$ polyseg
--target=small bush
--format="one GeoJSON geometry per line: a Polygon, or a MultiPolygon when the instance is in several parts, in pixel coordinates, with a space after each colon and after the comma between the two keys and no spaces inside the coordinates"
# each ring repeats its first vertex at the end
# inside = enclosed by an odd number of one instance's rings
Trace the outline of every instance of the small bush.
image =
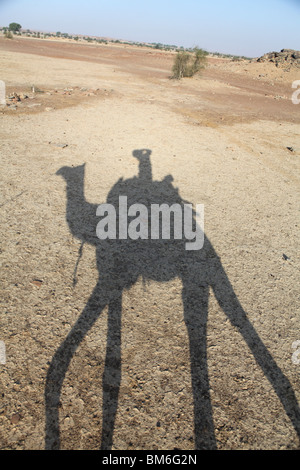
{"type": "Polygon", "coordinates": [[[11,31],[7,30],[4,32],[4,34],[5,38],[9,39],[13,39],[13,35],[11,31]]]}
{"type": "Polygon", "coordinates": [[[172,78],[175,79],[180,79],[184,77],[192,77],[202,69],[204,68],[206,61],[206,57],[208,53],[202,49],[195,48],[192,53],[185,51],[181,51],[177,52],[174,62],[172,70],[173,73],[172,78]]]}
{"type": "Polygon", "coordinates": [[[172,70],[173,73],[172,78],[176,79],[180,79],[187,75],[188,64],[190,60],[190,54],[184,51],[179,51],[176,56],[174,62],[172,70]]]}

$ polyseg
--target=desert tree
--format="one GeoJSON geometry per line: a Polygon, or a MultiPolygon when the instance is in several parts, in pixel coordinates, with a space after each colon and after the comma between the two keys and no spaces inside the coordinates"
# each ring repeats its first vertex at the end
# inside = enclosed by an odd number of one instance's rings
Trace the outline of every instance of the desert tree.
{"type": "Polygon", "coordinates": [[[180,79],[184,77],[191,77],[202,70],[205,66],[206,62],[206,57],[208,53],[204,50],[197,47],[195,47],[192,52],[188,52],[183,50],[178,51],[176,56],[174,62],[172,70],[173,73],[172,78],[176,79],[180,79]]]}
{"type": "Polygon", "coordinates": [[[20,31],[22,27],[19,23],[18,23],[13,22],[9,24],[9,31],[16,33],[16,32],[20,32],[20,31]]]}

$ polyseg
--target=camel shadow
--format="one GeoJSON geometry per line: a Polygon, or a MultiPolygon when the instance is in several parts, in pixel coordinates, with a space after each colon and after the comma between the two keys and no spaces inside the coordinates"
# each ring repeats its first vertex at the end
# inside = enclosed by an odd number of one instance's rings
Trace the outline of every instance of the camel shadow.
{"type": "MultiPolygon", "coordinates": [[[[203,245],[201,249],[186,249],[186,240],[179,234],[175,226],[175,216],[170,218],[170,236],[145,237],[136,225],[131,237],[121,235],[121,226],[128,236],[130,218],[125,222],[116,214],[114,229],[118,228],[115,239],[97,237],[96,228],[100,218],[96,215],[98,205],[87,203],[84,194],[84,179],[85,165],[77,167],[63,167],[58,172],[66,181],[67,206],[66,217],[71,233],[81,241],[95,246],[97,266],[99,275],[96,285],[85,307],[74,326],[55,353],[48,370],[45,389],[46,427],[45,449],[60,449],[59,404],[62,385],[73,355],[106,306],[108,306],[108,325],[105,364],[102,380],[103,396],[101,450],[111,450],[121,381],[121,316],[123,291],[132,287],[139,277],[164,283],[175,278],[180,278],[182,285],[182,299],[184,311],[184,318],[189,340],[190,367],[194,407],[194,429],[195,449],[217,449],[210,397],[206,347],[209,288],[211,287],[220,306],[234,327],[240,332],[264,374],[271,384],[299,436],[300,432],[300,416],[299,407],[290,382],[275,362],[250,322],[237,297],[223,268],[219,258],[207,237],[203,234],[203,245]]],[[[150,206],[154,204],[181,207],[183,212],[187,204],[172,183],[173,179],[170,175],[159,181],[153,181],[149,150],[142,149],[133,151],[133,156],[139,160],[139,175],[127,180],[120,179],[112,188],[108,195],[105,208],[119,208],[120,196],[127,196],[127,207],[134,206],[138,211],[142,206],[147,209],[148,220],[144,222],[144,228],[152,226],[150,206]]],[[[194,213],[192,219],[193,233],[199,233],[194,213]]]]}

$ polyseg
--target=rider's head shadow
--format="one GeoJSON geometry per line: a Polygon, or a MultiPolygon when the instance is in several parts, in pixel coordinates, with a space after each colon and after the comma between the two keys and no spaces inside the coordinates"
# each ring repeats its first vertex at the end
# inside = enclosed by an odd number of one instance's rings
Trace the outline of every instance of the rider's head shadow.
{"type": "Polygon", "coordinates": [[[153,180],[150,149],[133,150],[133,155],[138,161],[138,175],[125,180],[121,177],[109,192],[103,208],[99,211],[99,206],[87,202],[84,195],[84,178],[85,166],[62,168],[58,173],[66,179],[67,206],[66,216],[71,233],[83,242],[95,245],[99,278],[87,304],[71,331],[55,353],[48,372],[45,391],[46,413],[46,448],[59,448],[60,441],[58,405],[63,381],[74,353],[105,307],[108,306],[107,348],[103,378],[102,436],[101,449],[111,449],[121,381],[121,326],[122,294],[140,278],[166,283],[175,277],[181,279],[183,314],[189,341],[190,367],[194,406],[194,436],[196,449],[212,449],[216,447],[207,363],[206,336],[209,288],[211,288],[220,306],[231,322],[241,334],[278,396],[297,433],[299,434],[299,408],[290,384],[262,342],[239,302],[212,244],[203,233],[203,226],[199,228],[195,214],[190,203],[182,199],[177,188],[173,184],[173,177],[168,175],[160,181],[153,180]],[[155,220],[152,209],[163,206],[166,210],[171,207],[175,210],[167,212],[167,218],[163,220],[162,212],[155,220]],[[195,239],[185,240],[184,212],[187,207],[189,216],[189,234],[195,239]],[[196,249],[191,244],[196,242],[196,233],[203,236],[201,248],[196,249]],[[102,224],[97,232],[99,221],[100,212],[102,224]]]}

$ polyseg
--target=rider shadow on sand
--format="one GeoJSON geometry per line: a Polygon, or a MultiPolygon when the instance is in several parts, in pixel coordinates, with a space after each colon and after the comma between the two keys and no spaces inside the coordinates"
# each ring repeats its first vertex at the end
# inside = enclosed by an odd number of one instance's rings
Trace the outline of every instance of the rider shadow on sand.
{"type": "MultiPolygon", "coordinates": [[[[290,383],[270,354],[247,317],[235,294],[218,256],[208,238],[204,235],[204,244],[201,250],[186,250],[185,239],[112,239],[100,240],[96,235],[96,226],[100,219],[96,215],[98,205],[87,203],[84,194],[84,177],[85,165],[75,167],[63,167],[57,173],[65,178],[67,199],[66,218],[72,235],[85,242],[95,246],[99,277],[95,287],[85,307],[74,326],[55,353],[48,370],[45,389],[46,425],[46,449],[60,449],[59,412],[59,404],[62,385],[73,355],[106,306],[108,306],[108,326],[105,365],[102,381],[103,392],[102,433],[101,450],[108,450],[112,448],[114,427],[121,381],[121,316],[123,291],[130,288],[141,275],[144,279],[165,282],[178,277],[182,283],[182,299],[184,311],[184,318],[189,340],[190,366],[194,406],[194,432],[196,449],[216,449],[216,444],[209,390],[209,382],[207,366],[206,336],[208,309],[209,286],[211,287],[220,306],[234,327],[240,332],[266,377],[271,384],[299,436],[300,436],[300,413],[296,398],[290,383]]],[[[139,175],[127,180],[120,179],[112,188],[108,195],[106,203],[112,205],[117,209],[119,205],[119,196],[127,196],[128,207],[134,204],[143,204],[148,210],[150,228],[151,220],[150,204],[179,204],[182,208],[186,202],[182,200],[177,190],[172,184],[172,176],[167,176],[161,181],[153,181],[150,158],[151,151],[143,149],[133,151],[133,156],[139,160],[139,175]]]]}

